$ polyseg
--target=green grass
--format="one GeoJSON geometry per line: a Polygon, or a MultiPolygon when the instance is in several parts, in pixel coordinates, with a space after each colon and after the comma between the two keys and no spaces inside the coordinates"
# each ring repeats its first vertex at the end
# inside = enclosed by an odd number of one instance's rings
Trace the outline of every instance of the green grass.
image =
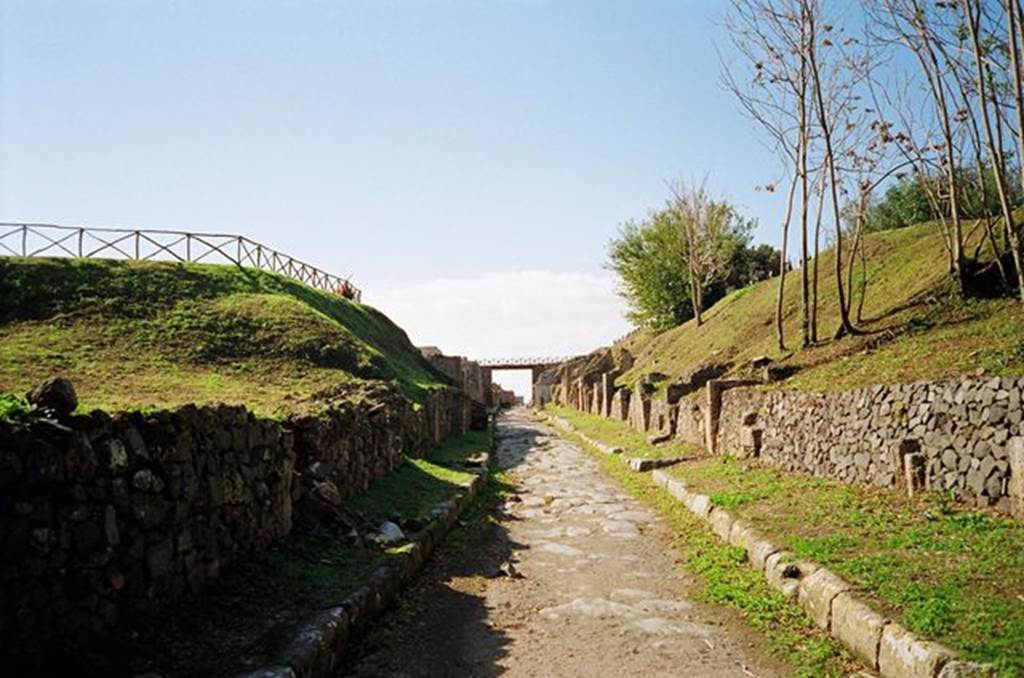
{"type": "Polygon", "coordinates": [[[731,294],[704,313],[706,321],[700,328],[692,321],[660,334],[638,332],[620,344],[637,358],[633,367],[617,380],[621,384],[633,384],[652,371],[669,375],[663,386],[702,362],[730,362],[730,375],[741,376],[752,358],[765,355],[794,370],[794,376],[782,384],[803,389],[840,389],[873,384],[949,378],[982,369],[990,376],[1024,373],[1024,307],[1011,299],[961,299],[951,292],[941,231],[936,224],[922,224],[914,227],[873,234],[865,241],[868,262],[867,287],[862,319],[857,325],[866,333],[833,341],[839,318],[831,249],[822,254],[819,264],[819,344],[800,351],[800,271],[793,271],[787,278],[783,309],[788,351],[780,351],[775,342],[774,316],[778,283],[777,277],[731,294]]]}
{"type": "Polygon", "coordinates": [[[621,483],[631,495],[654,508],[667,520],[683,565],[687,571],[700,577],[698,594],[705,602],[726,605],[737,610],[750,625],[764,634],[773,653],[793,666],[795,677],[836,677],[850,675],[858,665],[844,650],[817,628],[800,608],[786,601],[782,595],[768,586],[763,577],[746,563],[746,556],[743,550],[720,543],[706,525],[694,516],[682,505],[654,484],[650,474],[640,474],[630,471],[620,459],[602,453],[586,444],[580,437],[569,435],[598,460],[604,471],[621,483]]]}
{"type": "Polygon", "coordinates": [[[13,420],[23,418],[28,415],[30,408],[24,399],[14,394],[8,394],[0,393],[0,420],[13,420]]]}
{"type": "MultiPolygon", "coordinates": [[[[784,471],[726,457],[703,457],[671,468],[667,471],[685,480],[692,490],[709,495],[715,503],[751,523],[778,544],[804,558],[826,565],[861,589],[885,613],[913,631],[958,650],[971,659],[995,664],[1007,676],[1024,676],[1024,523],[993,513],[957,510],[947,496],[937,493],[918,494],[912,499],[895,491],[854,485],[784,471]]],[[[598,424],[626,429],[625,423],[574,412],[571,420],[591,436],[598,424]]]]}
{"type": "Polygon", "coordinates": [[[611,419],[593,416],[583,416],[575,409],[551,403],[545,407],[548,411],[573,423],[578,429],[600,441],[624,449],[624,456],[647,458],[663,458],[692,456],[698,452],[698,447],[683,442],[671,441],[655,446],[647,444],[646,436],[611,419]]]}
{"type": "MultiPolygon", "coordinates": [[[[198,596],[191,596],[152,615],[129,618],[117,640],[103,652],[88,658],[89,665],[100,673],[132,675],[149,670],[186,675],[219,675],[239,667],[243,658],[252,657],[266,664],[274,660],[274,654],[290,636],[294,625],[321,609],[337,606],[378,567],[390,563],[400,566],[405,561],[402,547],[384,550],[371,546],[354,546],[337,533],[326,530],[292,535],[271,549],[246,557],[198,596]]],[[[489,439],[487,433],[474,433],[452,440],[430,453],[431,461],[409,460],[395,473],[375,482],[366,493],[346,499],[345,508],[357,522],[399,518],[423,518],[442,501],[462,495],[475,475],[453,466],[488,449],[489,439]]],[[[464,515],[475,520],[486,518],[471,508],[464,515]]],[[[484,497],[503,491],[500,479],[496,488],[485,490],[484,497]]]]}
{"type": "Polygon", "coordinates": [[[949,502],[939,494],[923,494],[910,499],[894,491],[856,486],[759,467],[725,457],[697,461],[671,470],[696,491],[706,493],[797,555],[826,565],[862,589],[887,613],[910,629],[961,651],[971,659],[994,663],[1007,675],[1024,675],[1024,525],[1007,517],[981,512],[953,511],[949,502]]]}
{"type": "Polygon", "coordinates": [[[186,403],[225,402],[245,404],[265,415],[288,412],[317,392],[356,380],[382,379],[394,382],[414,399],[451,383],[422,357],[402,330],[375,309],[270,273],[231,266],[89,260],[0,258],[0,391],[23,392],[45,378],[59,374],[74,381],[84,408],[122,409],[170,407],[186,403]]]}

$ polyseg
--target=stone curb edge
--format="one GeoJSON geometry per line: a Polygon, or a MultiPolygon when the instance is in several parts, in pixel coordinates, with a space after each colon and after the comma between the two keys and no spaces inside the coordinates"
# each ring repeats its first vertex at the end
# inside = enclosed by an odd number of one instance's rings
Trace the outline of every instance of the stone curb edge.
{"type": "MultiPolygon", "coordinates": [[[[462,494],[439,505],[443,513],[427,525],[416,540],[399,548],[404,558],[400,566],[381,566],[372,572],[365,584],[342,601],[341,605],[319,611],[297,627],[294,636],[273,664],[235,674],[235,678],[317,678],[333,675],[358,632],[393,603],[402,589],[410,583],[465,510],[473,501],[487,483],[492,455],[488,452],[483,460],[480,470],[462,494]]],[[[490,446],[493,452],[494,438],[492,427],[490,446]]]]}
{"type": "Polygon", "coordinates": [[[955,653],[943,645],[922,639],[873,609],[858,596],[855,588],[827,569],[813,562],[797,560],[793,553],[785,551],[768,540],[745,521],[714,505],[709,496],[689,491],[683,481],[656,469],[652,475],[654,482],[710,526],[720,539],[747,552],[749,563],[763,574],[768,583],[791,601],[799,604],[818,627],[826,631],[861,661],[884,678],[980,678],[995,675],[991,667],[957,659],[955,653]]]}

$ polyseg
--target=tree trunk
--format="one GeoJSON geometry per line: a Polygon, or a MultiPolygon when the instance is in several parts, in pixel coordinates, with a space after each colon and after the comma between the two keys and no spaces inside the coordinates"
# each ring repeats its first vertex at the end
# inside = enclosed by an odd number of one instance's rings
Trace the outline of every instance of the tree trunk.
{"type": "Polygon", "coordinates": [[[806,19],[800,22],[801,56],[800,72],[798,89],[799,167],[801,194],[801,212],[800,216],[801,234],[801,348],[807,348],[811,342],[810,327],[808,257],[808,172],[807,165],[809,137],[807,115],[807,23],[806,19]]]}
{"type": "MultiPolygon", "coordinates": [[[[1018,146],[1018,161],[1022,188],[1024,188],[1024,85],[1022,79],[1020,56],[1021,43],[1024,38],[1024,14],[1018,0],[1006,0],[1008,23],[1009,46],[1013,75],[1015,105],[1018,123],[1016,134],[1018,146]]],[[[1022,269],[1020,247],[1016,225],[1012,220],[1006,226],[1014,261],[1017,268],[1019,279],[1024,278],[1024,269],[1022,269]]],[[[1023,288],[1024,281],[1020,281],[1023,288]]]]}
{"type": "Polygon", "coordinates": [[[779,265],[779,281],[776,304],[775,321],[778,348],[781,352],[786,350],[784,335],[783,315],[787,257],[788,243],[788,235],[791,218],[796,185],[799,173],[795,171],[788,190],[785,215],[782,226],[782,238],[779,265]]]}
{"type": "Polygon", "coordinates": [[[836,333],[837,337],[857,332],[850,321],[848,304],[845,293],[842,274],[843,240],[841,217],[839,210],[839,204],[836,168],[828,113],[825,107],[816,55],[813,19],[808,18],[811,29],[809,40],[809,60],[819,121],[825,146],[825,160],[829,178],[833,216],[836,236],[834,259],[837,293],[840,312],[840,325],[836,333]]]}
{"type": "Polygon", "coordinates": [[[820,236],[821,224],[825,194],[823,180],[819,190],[819,199],[816,216],[814,238],[814,253],[812,275],[811,331],[811,339],[813,343],[818,343],[818,325],[817,320],[818,294],[819,270],[820,248],[820,236]]]}

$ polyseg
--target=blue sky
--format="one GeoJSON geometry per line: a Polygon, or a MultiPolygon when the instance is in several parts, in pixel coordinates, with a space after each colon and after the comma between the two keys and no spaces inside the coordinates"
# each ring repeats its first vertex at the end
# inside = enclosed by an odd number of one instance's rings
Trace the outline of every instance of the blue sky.
{"type": "Polygon", "coordinates": [[[664,2],[196,2],[0,0],[0,220],[190,228],[243,233],[333,271],[354,276],[370,300],[408,328],[414,340],[469,354],[581,352],[626,331],[603,264],[606,243],[622,220],[640,216],[665,198],[664,179],[702,176],[761,221],[755,239],[775,242],[782,197],[755,192],[755,186],[777,178],[777,164],[719,83],[715,43],[726,46],[718,21],[726,3],[711,0],[664,2]],[[511,338],[510,323],[533,327],[528,337],[511,338]],[[550,318],[529,314],[543,296],[550,318]]]}

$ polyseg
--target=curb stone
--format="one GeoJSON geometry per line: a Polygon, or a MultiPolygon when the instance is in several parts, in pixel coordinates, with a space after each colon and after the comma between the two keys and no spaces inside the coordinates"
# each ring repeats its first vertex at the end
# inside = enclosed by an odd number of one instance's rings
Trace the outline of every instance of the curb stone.
{"type": "Polygon", "coordinates": [[[890,621],[849,592],[844,592],[837,595],[832,604],[831,633],[871,668],[876,670],[882,631],[890,621]]]}
{"type": "Polygon", "coordinates": [[[400,567],[382,566],[373,571],[365,584],[343,600],[340,606],[319,611],[299,626],[288,643],[271,665],[235,674],[237,678],[317,678],[330,675],[336,670],[356,633],[394,601],[403,587],[411,581],[460,516],[487,483],[490,458],[489,453],[465,492],[456,499],[443,502],[435,510],[439,514],[420,534],[417,540],[405,545],[396,551],[405,556],[400,567]]]}
{"type": "Polygon", "coordinates": [[[827,569],[822,567],[814,572],[802,577],[797,590],[798,596],[798,601],[818,627],[827,631],[831,630],[832,605],[835,599],[839,594],[849,592],[853,587],[827,569]]]}
{"type": "Polygon", "coordinates": [[[624,459],[631,471],[638,472],[646,472],[678,464],[687,460],[685,457],[655,458],[657,459],[634,457],[626,457],[624,459]]]}
{"type": "Polygon", "coordinates": [[[726,542],[746,549],[751,564],[763,573],[768,583],[791,601],[798,602],[818,626],[826,630],[860,660],[886,678],[981,678],[993,676],[991,666],[956,659],[952,650],[940,644],[922,639],[878,613],[853,594],[854,588],[832,572],[813,562],[797,561],[794,554],[783,550],[759,534],[744,521],[735,519],[725,510],[714,506],[708,497],[688,490],[684,481],[671,477],[663,471],[655,470],[652,475],[654,482],[703,520],[726,542]],[[785,577],[788,565],[796,565],[799,577],[785,577]]]}

